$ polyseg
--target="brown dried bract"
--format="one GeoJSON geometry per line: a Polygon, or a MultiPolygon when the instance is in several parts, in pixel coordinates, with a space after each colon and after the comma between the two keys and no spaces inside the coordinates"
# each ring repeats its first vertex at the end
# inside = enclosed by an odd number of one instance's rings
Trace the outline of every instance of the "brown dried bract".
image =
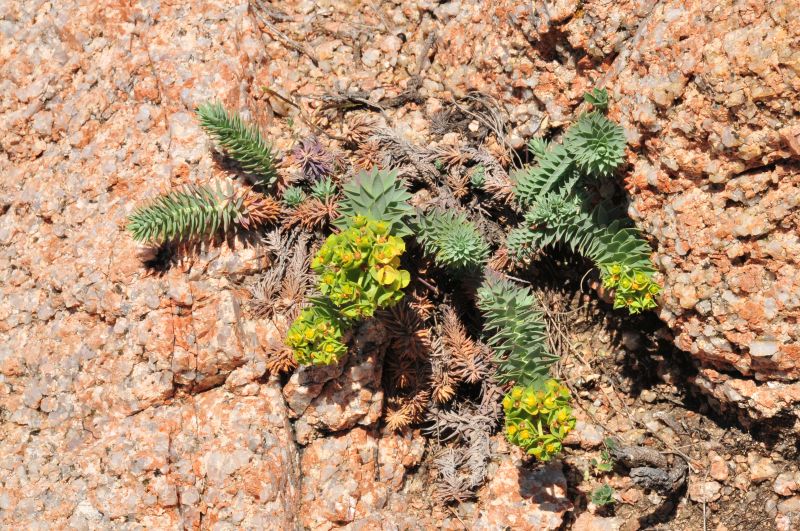
{"type": "Polygon", "coordinates": [[[365,113],[359,114],[351,114],[346,121],[345,139],[349,144],[358,146],[367,143],[379,124],[377,119],[372,115],[365,113]]]}
{"type": "Polygon", "coordinates": [[[312,197],[305,200],[292,211],[284,221],[284,225],[289,227],[297,225],[308,231],[324,228],[331,222],[339,217],[338,204],[333,198],[323,202],[319,198],[312,197]]]}
{"type": "Polygon", "coordinates": [[[416,365],[412,360],[405,356],[393,353],[387,356],[385,366],[386,376],[390,387],[401,390],[410,388],[417,383],[417,369],[416,365]]]}
{"type": "Polygon", "coordinates": [[[452,191],[453,195],[458,199],[465,197],[469,192],[469,177],[466,173],[462,173],[457,167],[451,167],[446,177],[446,182],[452,191]]]}
{"type": "Polygon", "coordinates": [[[469,154],[465,152],[457,146],[450,145],[437,150],[437,158],[448,167],[460,167],[466,164],[471,158],[469,154]]]}
{"type": "Polygon", "coordinates": [[[385,415],[386,425],[389,430],[396,431],[401,430],[409,426],[410,424],[422,421],[423,414],[427,409],[427,405],[430,399],[430,390],[422,390],[409,397],[393,397],[388,400],[389,404],[385,415]]]}
{"type": "Polygon", "coordinates": [[[247,213],[246,218],[240,221],[245,228],[254,228],[269,223],[275,222],[279,219],[282,212],[281,204],[275,199],[269,196],[254,191],[249,189],[244,189],[240,196],[244,209],[247,213]]]}
{"type": "Polygon", "coordinates": [[[267,372],[272,375],[288,372],[298,366],[294,356],[292,349],[287,346],[283,339],[288,329],[287,325],[282,321],[276,323],[276,333],[274,337],[270,338],[264,348],[264,352],[266,359],[267,372]]]}
{"type": "Polygon", "coordinates": [[[453,308],[449,306],[445,306],[442,313],[442,333],[443,345],[452,358],[459,358],[463,359],[473,357],[479,354],[477,345],[474,340],[469,337],[466,330],[458,316],[453,308]]]}
{"type": "Polygon", "coordinates": [[[370,140],[360,145],[360,147],[353,157],[353,165],[357,168],[365,170],[370,170],[375,167],[383,168],[384,162],[384,155],[380,143],[374,140],[370,140]]]}
{"type": "Polygon", "coordinates": [[[381,318],[392,341],[392,349],[399,357],[420,360],[427,358],[430,347],[430,330],[424,326],[424,320],[414,308],[403,302],[381,313],[381,318]]]}

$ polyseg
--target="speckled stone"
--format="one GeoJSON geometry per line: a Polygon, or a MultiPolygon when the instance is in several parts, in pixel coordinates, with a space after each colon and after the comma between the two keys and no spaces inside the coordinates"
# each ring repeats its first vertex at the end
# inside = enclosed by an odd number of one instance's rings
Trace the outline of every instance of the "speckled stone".
{"type": "MultiPolygon", "coordinates": [[[[665,288],[661,316],[701,367],[694,383],[723,405],[736,408],[744,418],[768,419],[796,410],[800,400],[798,221],[800,136],[798,6],[796,0],[718,4],[696,0],[555,1],[544,14],[517,0],[446,2],[281,2],[288,19],[270,22],[309,53],[290,48],[248,8],[248,2],[58,2],[9,0],[0,4],[0,478],[0,526],[15,529],[253,528],[286,529],[305,522],[326,530],[348,521],[353,529],[431,526],[411,513],[402,493],[405,470],[418,460],[419,442],[375,433],[382,402],[380,354],[356,356],[314,387],[284,389],[266,379],[261,347],[270,332],[244,316],[234,280],[262,267],[257,250],[240,242],[217,246],[163,275],[145,276],[135,246],[123,229],[125,218],[142,199],[174,186],[226,176],[192,114],[197,103],[216,98],[258,122],[281,151],[289,150],[303,122],[298,110],[273,94],[291,97],[310,116],[324,93],[338,89],[367,91],[372,97],[399,95],[422,64],[424,105],[388,111],[408,140],[427,143],[426,114],[475,89],[494,99],[508,122],[508,140],[520,145],[530,136],[569,123],[584,91],[600,83],[611,90],[611,115],[623,124],[631,147],[630,214],[652,239],[665,288]],[[338,491],[316,471],[321,460],[342,458],[337,474],[354,489],[338,491]],[[369,457],[377,446],[383,469],[378,481],[369,457]],[[295,438],[308,444],[301,460],[295,438]]],[[[568,506],[558,470],[525,471],[506,463],[477,503],[480,524],[560,526],[568,506]],[[552,490],[520,499],[517,477],[551,480],[552,490]],[[532,510],[545,497],[557,507],[546,514],[532,510]]],[[[797,526],[795,497],[779,506],[778,527],[797,526]]],[[[320,126],[336,125],[321,115],[320,126]]]]}

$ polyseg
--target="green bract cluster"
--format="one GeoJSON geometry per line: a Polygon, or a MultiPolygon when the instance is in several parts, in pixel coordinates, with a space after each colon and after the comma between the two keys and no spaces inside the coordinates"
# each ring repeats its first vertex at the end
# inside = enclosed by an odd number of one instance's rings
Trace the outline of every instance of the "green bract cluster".
{"type": "Polygon", "coordinates": [[[323,303],[319,302],[303,310],[300,315],[293,323],[287,332],[286,345],[293,349],[296,361],[301,364],[312,364],[325,365],[337,362],[347,350],[346,345],[342,342],[343,328],[346,325],[333,309],[329,308],[323,303]]]}
{"type": "Polygon", "coordinates": [[[384,221],[370,220],[363,216],[355,216],[350,221],[350,226],[340,233],[329,236],[312,262],[312,269],[320,275],[319,290],[338,308],[341,315],[349,319],[371,317],[376,309],[391,306],[403,298],[403,290],[410,281],[410,272],[400,269],[400,258],[405,250],[405,242],[400,238],[389,234],[389,224],[384,221]]]}
{"type": "Polygon", "coordinates": [[[539,385],[515,386],[503,399],[505,418],[506,437],[511,442],[523,448],[527,454],[535,456],[539,460],[548,461],[561,451],[563,439],[574,428],[576,420],[569,405],[570,395],[567,387],[552,378],[539,385]]]}
{"type": "Polygon", "coordinates": [[[653,281],[651,272],[634,269],[619,263],[615,263],[602,270],[602,280],[604,289],[614,289],[614,308],[627,307],[631,313],[636,313],[657,308],[656,298],[661,291],[661,286],[653,281]]]}
{"type": "Polygon", "coordinates": [[[488,245],[474,224],[467,219],[465,215],[458,213],[435,211],[418,217],[418,238],[428,253],[432,254],[439,265],[456,270],[474,270],[480,266],[486,261],[490,250],[488,245]]]}

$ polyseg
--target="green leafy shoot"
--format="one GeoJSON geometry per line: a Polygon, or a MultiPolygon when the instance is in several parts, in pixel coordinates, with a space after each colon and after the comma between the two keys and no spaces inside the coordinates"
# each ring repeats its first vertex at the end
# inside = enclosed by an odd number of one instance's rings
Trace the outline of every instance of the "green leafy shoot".
{"type": "Polygon", "coordinates": [[[534,137],[529,140],[527,146],[530,153],[534,155],[537,160],[541,160],[545,157],[550,148],[549,142],[541,137],[534,137]]]}
{"type": "Polygon", "coordinates": [[[585,93],[583,100],[590,104],[597,110],[601,112],[606,112],[609,104],[608,94],[606,89],[601,89],[595,88],[590,92],[585,93]]]}
{"type": "Polygon", "coordinates": [[[485,171],[485,167],[481,164],[480,164],[472,168],[470,175],[470,183],[475,189],[482,190],[485,185],[486,179],[485,171]]]}
{"type": "Polygon", "coordinates": [[[259,177],[258,184],[266,188],[270,187],[275,183],[277,176],[272,149],[268,142],[264,139],[256,126],[246,123],[237,112],[228,112],[220,103],[203,103],[197,110],[197,115],[203,128],[218,144],[227,155],[239,163],[244,170],[259,177]]]}
{"type": "Polygon", "coordinates": [[[427,252],[433,255],[437,263],[442,266],[457,271],[475,270],[485,263],[490,251],[489,246],[475,225],[467,219],[465,215],[461,213],[436,211],[419,216],[418,221],[418,238],[427,252]]]}
{"type": "Polygon", "coordinates": [[[617,444],[610,438],[604,438],[604,448],[601,450],[600,459],[593,458],[591,462],[596,474],[600,474],[610,472],[613,470],[614,465],[614,461],[611,456],[611,452],[617,444]]]}
{"type": "Polygon", "coordinates": [[[484,330],[492,333],[488,340],[497,355],[497,379],[503,383],[514,381],[521,386],[537,385],[547,379],[551,365],[558,360],[558,356],[550,353],[547,347],[547,333],[542,311],[534,296],[529,289],[517,286],[506,279],[488,274],[478,292],[477,304],[485,319],[484,330]]]}
{"type": "Polygon", "coordinates": [[[287,207],[292,208],[296,207],[302,203],[306,199],[306,194],[303,189],[297,186],[288,186],[283,192],[283,196],[282,198],[284,203],[287,207]]]}
{"type": "Polygon", "coordinates": [[[591,494],[591,502],[595,505],[599,507],[610,505],[615,503],[614,495],[615,491],[609,484],[605,484],[595,489],[591,494]]]}
{"type": "Polygon", "coordinates": [[[250,229],[276,220],[280,212],[280,207],[276,201],[271,198],[248,189],[236,191],[231,184],[216,183],[216,186],[208,185],[188,185],[160,196],[135,210],[128,218],[127,229],[136,241],[158,243],[169,241],[187,242],[208,238],[220,232],[226,233],[235,226],[245,229],[250,229]]]}
{"type": "Polygon", "coordinates": [[[324,203],[333,198],[338,194],[337,184],[329,177],[324,177],[312,185],[311,192],[312,197],[318,199],[324,203]]]}

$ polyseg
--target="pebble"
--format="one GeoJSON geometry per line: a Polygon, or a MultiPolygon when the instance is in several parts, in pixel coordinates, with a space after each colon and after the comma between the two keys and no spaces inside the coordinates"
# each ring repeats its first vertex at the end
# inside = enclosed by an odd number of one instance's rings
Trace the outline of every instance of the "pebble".
{"type": "Polygon", "coordinates": [[[390,35],[383,39],[380,46],[382,51],[388,54],[393,54],[399,51],[402,46],[403,42],[400,38],[394,35],[390,35]]]}
{"type": "Polygon", "coordinates": [[[688,490],[689,496],[692,500],[700,503],[704,502],[708,503],[719,499],[721,494],[722,485],[716,481],[701,481],[703,480],[691,481],[688,490]]]}
{"type": "Polygon", "coordinates": [[[710,476],[714,479],[723,482],[727,480],[729,476],[729,471],[728,462],[716,453],[712,451],[709,455],[710,465],[710,476]]]}
{"type": "Polygon", "coordinates": [[[756,460],[750,464],[750,478],[752,482],[759,483],[775,477],[778,473],[778,472],[772,461],[768,458],[764,457],[756,460]]]}
{"type": "Polygon", "coordinates": [[[378,49],[371,48],[366,50],[362,54],[362,61],[365,66],[372,67],[376,65],[380,59],[381,53],[378,49]]]}
{"type": "Polygon", "coordinates": [[[640,394],[640,398],[644,401],[648,403],[652,403],[656,401],[657,399],[657,394],[653,391],[649,389],[644,389],[640,394]]]}
{"type": "Polygon", "coordinates": [[[796,513],[800,513],[800,496],[794,496],[777,504],[777,509],[779,513],[784,514],[796,513]]]}
{"type": "Polygon", "coordinates": [[[777,476],[773,485],[773,492],[782,496],[789,496],[800,489],[800,474],[797,472],[783,472],[777,476]]]}

